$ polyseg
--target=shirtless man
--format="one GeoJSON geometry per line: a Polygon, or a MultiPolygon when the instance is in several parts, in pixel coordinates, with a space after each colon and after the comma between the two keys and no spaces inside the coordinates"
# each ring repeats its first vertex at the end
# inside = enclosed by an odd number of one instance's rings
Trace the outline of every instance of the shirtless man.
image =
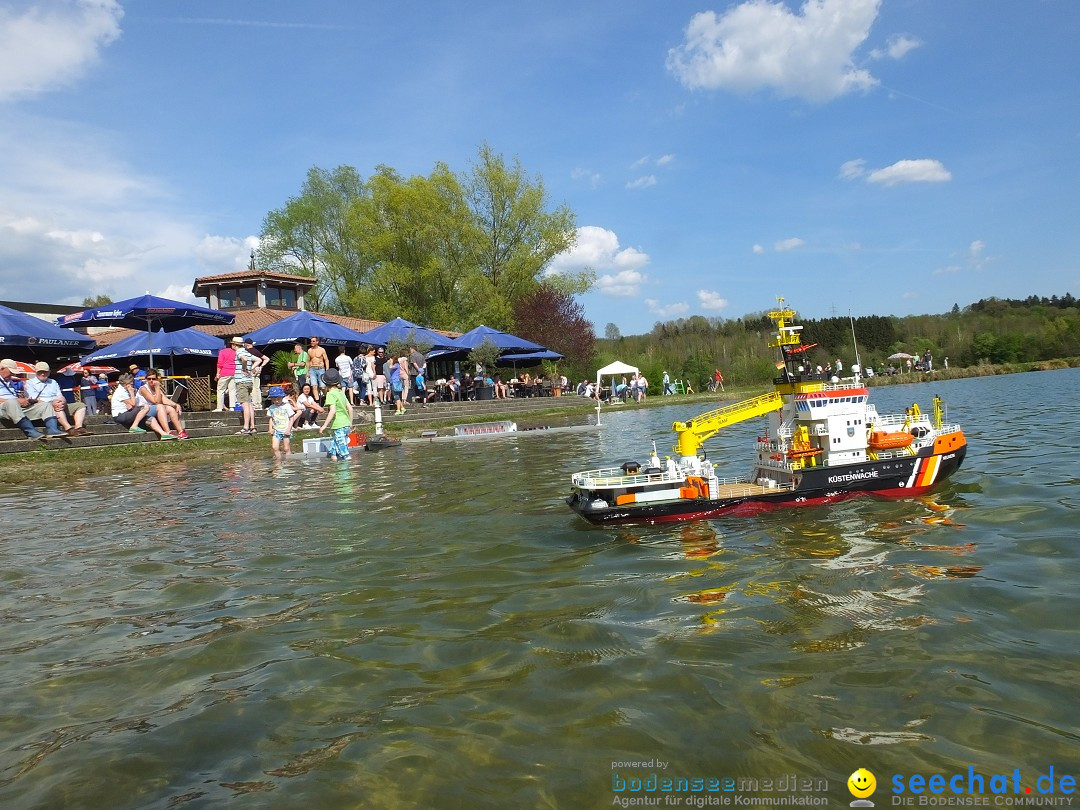
{"type": "Polygon", "coordinates": [[[319,338],[311,337],[308,352],[308,381],[312,388],[312,393],[315,398],[319,399],[323,381],[323,375],[330,365],[329,358],[324,348],[319,345],[319,338]]]}

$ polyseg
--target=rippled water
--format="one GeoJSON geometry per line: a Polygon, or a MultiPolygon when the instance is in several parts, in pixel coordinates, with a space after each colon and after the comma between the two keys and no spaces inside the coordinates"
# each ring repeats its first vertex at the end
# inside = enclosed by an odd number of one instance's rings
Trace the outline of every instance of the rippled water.
{"type": "MultiPolygon", "coordinates": [[[[571,471],[643,456],[654,437],[665,452],[670,423],[704,409],[686,406],[605,414],[604,431],[425,445],[356,456],[350,464],[262,458],[139,469],[64,485],[49,481],[0,493],[7,528],[0,543],[0,805],[7,807],[610,807],[613,761],[662,759],[673,777],[812,775],[829,780],[832,806],[847,805],[846,776],[860,766],[883,773],[985,772],[1076,772],[1078,653],[1077,440],[1071,435],[1080,371],[1073,370],[880,389],[873,396],[882,412],[940,393],[970,439],[962,470],[933,497],[894,501],[863,498],[833,506],[663,527],[596,529],[578,520],[562,503],[571,471]]],[[[710,445],[712,459],[731,459],[733,475],[749,471],[754,424],[736,427],[710,445]]]]}

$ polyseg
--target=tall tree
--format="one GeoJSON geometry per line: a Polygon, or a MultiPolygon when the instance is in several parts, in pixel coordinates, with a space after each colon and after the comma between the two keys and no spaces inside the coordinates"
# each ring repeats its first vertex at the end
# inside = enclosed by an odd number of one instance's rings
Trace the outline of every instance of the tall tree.
{"type": "Polygon", "coordinates": [[[458,179],[445,164],[439,163],[428,177],[401,178],[392,168],[380,166],[368,182],[370,194],[356,203],[353,209],[353,231],[363,243],[363,253],[371,258],[374,268],[366,284],[348,297],[349,309],[373,318],[386,319],[401,316],[418,323],[446,328],[461,328],[484,311],[484,302],[469,297],[469,274],[477,275],[469,260],[474,253],[478,236],[458,179]]]}
{"type": "MultiPolygon", "coordinates": [[[[482,235],[475,260],[490,298],[505,303],[506,316],[515,304],[535,291],[543,279],[544,272],[553,258],[573,246],[576,234],[574,213],[565,205],[551,208],[542,179],[530,179],[517,159],[510,165],[488,145],[484,143],[465,183],[467,199],[482,235]]],[[[492,326],[509,327],[508,319],[501,318],[492,326]]]]}
{"type": "Polygon", "coordinates": [[[614,322],[609,322],[605,328],[605,338],[608,340],[617,340],[622,336],[618,326],[614,322]]]}
{"type": "Polygon", "coordinates": [[[367,282],[372,270],[369,258],[360,250],[362,243],[350,229],[348,213],[352,205],[368,193],[356,168],[340,166],[330,172],[313,166],[308,172],[300,194],[288,200],[284,207],[267,213],[263,223],[258,258],[263,267],[270,270],[314,277],[318,282],[312,292],[312,307],[318,310],[344,312],[347,299],[367,282]]]}

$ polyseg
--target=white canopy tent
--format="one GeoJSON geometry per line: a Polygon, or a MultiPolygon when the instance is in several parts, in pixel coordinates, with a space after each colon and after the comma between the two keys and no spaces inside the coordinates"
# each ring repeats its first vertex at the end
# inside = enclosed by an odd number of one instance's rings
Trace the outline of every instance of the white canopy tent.
{"type": "Polygon", "coordinates": [[[637,374],[639,370],[635,367],[631,366],[620,361],[615,361],[597,371],[596,382],[597,386],[601,386],[602,376],[610,376],[632,374],[637,374]]]}

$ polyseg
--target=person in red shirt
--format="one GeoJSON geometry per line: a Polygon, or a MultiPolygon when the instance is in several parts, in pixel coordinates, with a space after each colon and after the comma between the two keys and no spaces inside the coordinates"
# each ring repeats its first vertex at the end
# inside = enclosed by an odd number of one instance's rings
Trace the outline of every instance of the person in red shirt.
{"type": "Polygon", "coordinates": [[[235,346],[242,346],[242,339],[238,336],[231,339],[231,344],[220,350],[217,356],[216,372],[217,384],[217,412],[223,412],[236,406],[236,393],[234,379],[236,355],[235,346]],[[228,396],[229,408],[225,407],[226,393],[228,396]]]}

